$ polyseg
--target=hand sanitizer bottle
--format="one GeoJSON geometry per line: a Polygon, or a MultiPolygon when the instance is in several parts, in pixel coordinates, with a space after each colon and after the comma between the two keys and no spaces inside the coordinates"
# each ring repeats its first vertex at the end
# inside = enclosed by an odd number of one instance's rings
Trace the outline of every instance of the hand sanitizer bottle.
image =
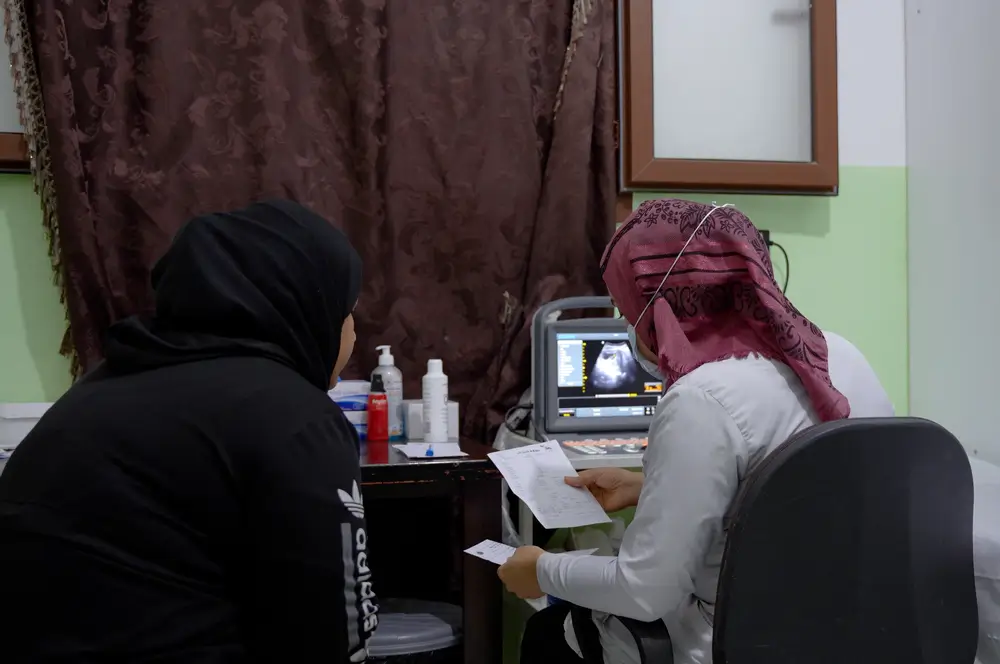
{"type": "Polygon", "coordinates": [[[377,368],[372,372],[372,379],[380,375],[385,389],[388,406],[388,426],[390,439],[396,440],[403,437],[403,378],[401,372],[394,364],[394,357],[391,353],[391,349],[389,345],[376,346],[376,350],[380,352],[377,368]]]}
{"type": "Polygon", "coordinates": [[[428,443],[443,443],[448,441],[448,378],[443,372],[443,364],[441,359],[429,359],[427,367],[427,371],[422,380],[422,391],[423,421],[425,436],[424,440],[428,443]]]}

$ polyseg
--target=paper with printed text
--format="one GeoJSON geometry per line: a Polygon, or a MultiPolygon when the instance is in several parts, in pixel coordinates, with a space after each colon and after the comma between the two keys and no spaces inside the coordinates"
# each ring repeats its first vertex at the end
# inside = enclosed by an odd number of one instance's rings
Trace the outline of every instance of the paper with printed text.
{"type": "Polygon", "coordinates": [[[498,565],[504,564],[510,556],[514,554],[516,548],[491,540],[484,540],[484,541],[464,551],[466,553],[498,565]]]}
{"type": "MultiPolygon", "coordinates": [[[[470,548],[465,550],[465,553],[498,565],[502,565],[517,551],[514,547],[491,540],[484,540],[484,541],[470,548]]],[[[592,554],[598,550],[595,548],[565,552],[564,555],[579,556],[592,554]]]]}
{"type": "Polygon", "coordinates": [[[462,452],[458,443],[412,443],[394,444],[393,447],[398,450],[411,459],[435,459],[465,457],[469,455],[462,452]]]}
{"type": "Polygon", "coordinates": [[[508,485],[515,495],[526,504],[537,519],[546,529],[570,528],[610,522],[611,520],[588,490],[569,486],[565,482],[565,477],[578,475],[556,441],[542,443],[495,452],[488,455],[506,480],[508,485]]]}

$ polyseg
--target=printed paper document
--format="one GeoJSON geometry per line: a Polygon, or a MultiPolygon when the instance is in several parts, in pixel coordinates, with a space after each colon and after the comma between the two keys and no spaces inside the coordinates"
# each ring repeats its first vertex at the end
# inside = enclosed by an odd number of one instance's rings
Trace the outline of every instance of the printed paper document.
{"type": "MultiPolygon", "coordinates": [[[[513,555],[516,549],[514,547],[491,540],[484,540],[484,541],[466,550],[465,553],[498,565],[504,564],[509,557],[513,555]]],[[[572,555],[576,556],[589,555],[597,551],[597,549],[587,549],[581,550],[565,552],[564,555],[572,555]]]]}
{"type": "Polygon", "coordinates": [[[409,458],[414,459],[431,459],[452,458],[468,456],[466,453],[462,452],[458,443],[437,443],[433,444],[425,443],[406,443],[404,444],[394,444],[393,447],[400,451],[409,458]]]}
{"type": "Polygon", "coordinates": [[[515,548],[492,540],[484,540],[484,541],[466,550],[465,553],[469,554],[495,564],[500,565],[504,564],[509,557],[515,552],[515,548]]]}
{"type": "Polygon", "coordinates": [[[588,490],[568,486],[563,478],[578,475],[556,441],[535,444],[492,453],[488,455],[502,474],[513,493],[526,504],[541,524],[547,529],[570,528],[610,522],[611,520],[588,490]]]}

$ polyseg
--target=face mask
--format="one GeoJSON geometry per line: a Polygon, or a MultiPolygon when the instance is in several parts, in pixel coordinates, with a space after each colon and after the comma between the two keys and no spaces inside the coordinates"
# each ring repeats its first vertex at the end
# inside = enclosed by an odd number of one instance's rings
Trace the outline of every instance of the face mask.
{"type": "Polygon", "coordinates": [[[628,325],[628,337],[633,357],[642,369],[647,373],[657,379],[663,381],[665,380],[662,375],[657,365],[641,354],[638,347],[635,330],[632,325],[628,325]]]}
{"type": "Polygon", "coordinates": [[[641,321],[646,312],[659,295],[664,284],[680,258],[707,219],[718,209],[734,206],[731,204],[719,205],[713,202],[713,207],[701,220],[678,253],[670,267],[666,272],[657,288],[635,322],[635,326],[629,324],[628,329],[629,340],[631,345],[633,356],[643,370],[660,380],[665,380],[662,375],[657,365],[641,355],[638,349],[635,328],[641,321]]]}

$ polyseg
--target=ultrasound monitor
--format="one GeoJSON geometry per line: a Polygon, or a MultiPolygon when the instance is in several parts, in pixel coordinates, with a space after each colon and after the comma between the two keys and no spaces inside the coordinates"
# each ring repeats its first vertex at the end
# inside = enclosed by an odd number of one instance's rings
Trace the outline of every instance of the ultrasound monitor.
{"type": "Polygon", "coordinates": [[[664,386],[661,380],[645,372],[634,358],[628,339],[626,323],[619,319],[582,319],[555,322],[547,326],[544,405],[546,433],[594,433],[623,434],[647,431],[664,386]]]}

